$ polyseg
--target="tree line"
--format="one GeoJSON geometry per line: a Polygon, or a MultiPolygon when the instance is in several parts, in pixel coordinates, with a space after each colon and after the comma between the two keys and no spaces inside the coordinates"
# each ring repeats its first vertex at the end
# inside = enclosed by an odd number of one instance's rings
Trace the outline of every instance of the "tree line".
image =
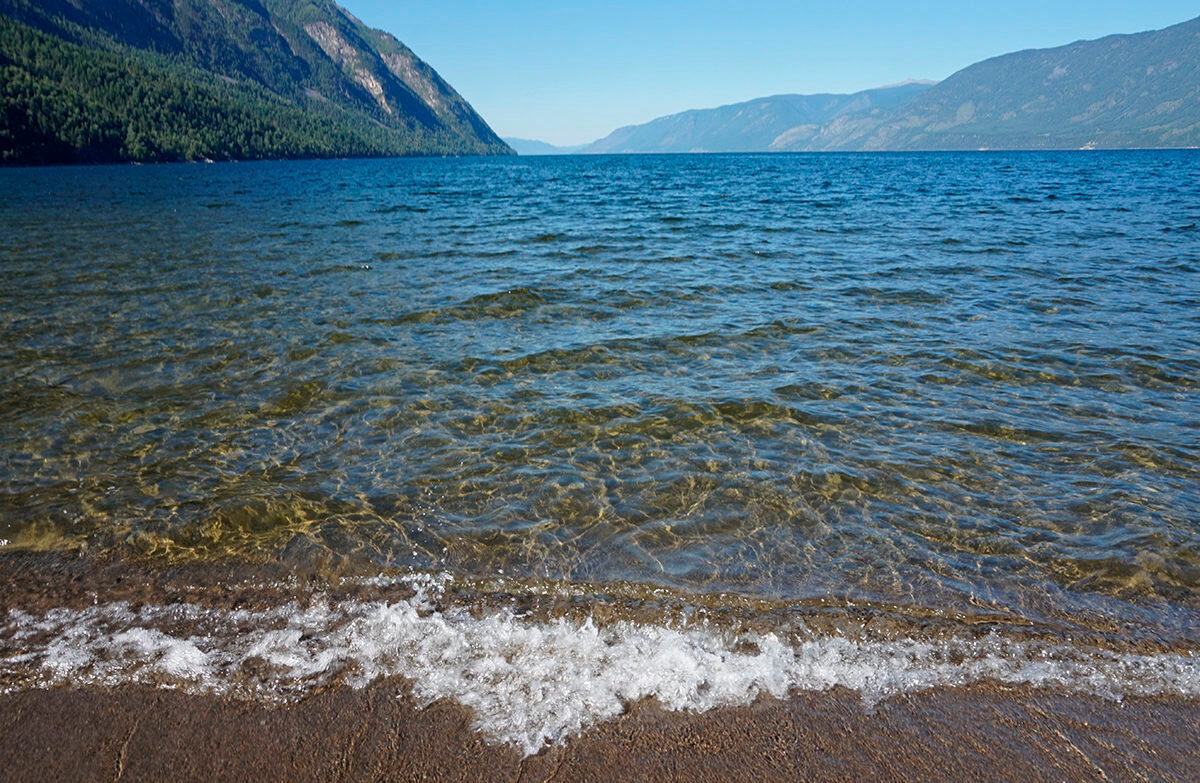
{"type": "Polygon", "coordinates": [[[19,164],[100,162],[141,162],[469,154],[476,151],[464,140],[419,128],[391,128],[315,98],[285,99],[254,83],[229,80],[123,46],[110,50],[85,47],[41,32],[5,16],[0,19],[0,163],[19,164]]]}

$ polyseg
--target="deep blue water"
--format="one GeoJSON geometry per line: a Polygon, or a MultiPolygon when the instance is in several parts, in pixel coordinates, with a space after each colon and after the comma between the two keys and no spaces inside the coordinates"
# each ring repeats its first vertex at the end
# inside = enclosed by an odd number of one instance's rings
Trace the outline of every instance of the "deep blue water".
{"type": "Polygon", "coordinates": [[[981,613],[1021,623],[1086,626],[1194,643],[1200,604],[1200,153],[1188,152],[663,156],[317,162],[0,170],[0,551],[73,550],[166,562],[235,559],[441,570],[730,593],[805,605],[872,604],[912,615],[981,613]]]}

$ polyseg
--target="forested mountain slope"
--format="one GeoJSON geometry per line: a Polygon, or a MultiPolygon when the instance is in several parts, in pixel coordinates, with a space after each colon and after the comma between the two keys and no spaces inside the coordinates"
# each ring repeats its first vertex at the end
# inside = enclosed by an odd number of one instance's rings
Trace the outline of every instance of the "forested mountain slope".
{"type": "Polygon", "coordinates": [[[511,154],[482,118],[435,71],[390,34],[370,28],[329,0],[0,0],[0,160],[10,163],[128,161],[408,155],[511,154]]]}

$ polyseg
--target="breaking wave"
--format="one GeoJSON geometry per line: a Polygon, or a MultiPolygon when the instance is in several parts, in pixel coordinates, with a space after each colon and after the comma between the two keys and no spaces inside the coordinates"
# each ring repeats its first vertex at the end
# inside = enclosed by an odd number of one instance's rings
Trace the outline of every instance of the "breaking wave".
{"type": "Polygon", "coordinates": [[[1200,696],[1200,663],[1194,653],[1132,654],[1070,644],[1008,639],[995,632],[976,637],[869,639],[826,636],[797,640],[775,633],[736,633],[703,625],[531,619],[509,609],[481,612],[466,607],[446,608],[438,602],[448,577],[421,575],[399,579],[415,594],[402,600],[335,600],[324,597],[257,610],[219,609],[196,604],[144,605],[116,602],[79,609],[57,608],[41,614],[12,609],[0,634],[0,690],[9,691],[55,686],[112,686],[135,683],[251,699],[290,701],[334,681],[358,688],[384,677],[404,677],[422,704],[448,698],[473,710],[476,728],[491,741],[514,745],[528,755],[622,714],[631,703],[651,698],[667,710],[701,712],[724,706],[745,705],[766,694],[780,699],[792,692],[843,687],[859,692],[867,707],[896,693],[989,680],[1087,693],[1117,699],[1127,695],[1200,696]]]}

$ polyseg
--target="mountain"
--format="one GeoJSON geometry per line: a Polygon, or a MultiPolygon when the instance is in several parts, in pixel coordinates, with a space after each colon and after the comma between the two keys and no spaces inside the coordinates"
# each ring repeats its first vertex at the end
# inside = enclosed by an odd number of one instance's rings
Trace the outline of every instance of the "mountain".
{"type": "Polygon", "coordinates": [[[509,137],[504,137],[503,141],[520,155],[565,155],[578,153],[588,145],[557,146],[542,141],[509,137]]]}
{"type": "Polygon", "coordinates": [[[11,163],[420,155],[506,154],[512,153],[464,99],[431,68],[392,35],[368,27],[330,0],[0,0],[0,161],[11,163]]]}
{"type": "Polygon", "coordinates": [[[692,110],[656,119],[646,124],[623,127],[586,147],[584,153],[629,153],[728,152],[767,151],[783,135],[798,129],[817,129],[844,115],[873,117],[910,100],[931,87],[931,82],[910,81],[902,84],[850,94],[778,95],[712,109],[692,110]]]}
{"type": "Polygon", "coordinates": [[[1053,149],[1200,147],[1200,22],[1199,18],[1161,30],[1082,41],[1056,48],[1016,52],[973,64],[938,84],[913,82],[849,95],[776,95],[714,109],[688,111],[620,129],[584,149],[586,153],[868,150],[1053,149]]]}
{"type": "Polygon", "coordinates": [[[1049,49],[1020,51],[973,64],[884,116],[843,116],[813,132],[806,130],[778,139],[775,149],[811,150],[828,149],[907,150],[1181,147],[1200,145],[1200,22],[1199,18],[1158,31],[1112,36],[1049,49]]]}

